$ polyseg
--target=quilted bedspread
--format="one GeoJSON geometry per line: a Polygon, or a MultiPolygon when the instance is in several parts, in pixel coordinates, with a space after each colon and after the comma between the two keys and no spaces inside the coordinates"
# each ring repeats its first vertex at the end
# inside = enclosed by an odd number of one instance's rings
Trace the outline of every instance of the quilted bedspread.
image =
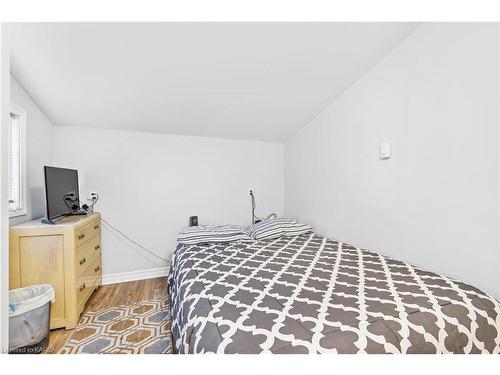
{"type": "Polygon", "coordinates": [[[227,244],[179,245],[175,252],[169,278],[169,285],[172,303],[172,329],[177,353],[183,353],[380,353],[500,353],[500,307],[497,301],[474,287],[438,274],[426,271],[397,260],[326,238],[314,233],[299,236],[257,241],[244,240],[227,244]]]}

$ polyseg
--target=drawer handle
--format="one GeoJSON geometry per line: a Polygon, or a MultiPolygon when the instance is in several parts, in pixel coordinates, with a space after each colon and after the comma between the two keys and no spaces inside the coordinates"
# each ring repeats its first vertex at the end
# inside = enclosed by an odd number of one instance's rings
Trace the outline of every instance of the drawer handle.
{"type": "Polygon", "coordinates": [[[98,250],[100,247],[100,245],[97,245],[93,248],[96,250],[98,250]]]}
{"type": "Polygon", "coordinates": [[[95,225],[94,228],[96,231],[99,227],[99,225],[95,225]]]}
{"type": "Polygon", "coordinates": [[[86,262],[86,258],[84,256],[79,262],[80,265],[84,264],[86,262]]]}
{"type": "Polygon", "coordinates": [[[79,241],[80,240],[84,238],[85,236],[85,234],[82,234],[78,236],[79,241]]]}
{"type": "Polygon", "coordinates": [[[86,286],[86,285],[84,282],[79,288],[80,291],[84,290],[86,286]]]}
{"type": "Polygon", "coordinates": [[[95,272],[98,272],[100,270],[100,266],[98,266],[95,268],[95,272]]]}

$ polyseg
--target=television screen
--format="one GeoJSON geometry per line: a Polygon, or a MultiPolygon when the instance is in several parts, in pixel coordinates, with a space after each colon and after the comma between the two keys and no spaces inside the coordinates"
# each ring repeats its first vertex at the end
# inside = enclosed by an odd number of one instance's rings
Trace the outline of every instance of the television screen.
{"type": "Polygon", "coordinates": [[[77,170],[46,166],[44,167],[45,179],[46,209],[46,217],[49,221],[69,213],[71,205],[79,201],[78,176],[77,170]],[[69,200],[64,199],[69,198],[69,200]]]}

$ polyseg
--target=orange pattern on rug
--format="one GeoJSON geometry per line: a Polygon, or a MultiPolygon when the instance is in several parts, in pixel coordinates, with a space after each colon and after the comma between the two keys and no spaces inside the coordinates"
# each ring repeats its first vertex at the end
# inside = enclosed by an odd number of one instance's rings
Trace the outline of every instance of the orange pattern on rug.
{"type": "Polygon", "coordinates": [[[100,353],[129,354],[164,354],[173,352],[171,329],[170,301],[167,297],[160,300],[141,302],[131,305],[110,308],[95,312],[88,312],[83,315],[77,327],[61,352],[63,354],[77,354],[81,353],[96,354],[100,353]]]}

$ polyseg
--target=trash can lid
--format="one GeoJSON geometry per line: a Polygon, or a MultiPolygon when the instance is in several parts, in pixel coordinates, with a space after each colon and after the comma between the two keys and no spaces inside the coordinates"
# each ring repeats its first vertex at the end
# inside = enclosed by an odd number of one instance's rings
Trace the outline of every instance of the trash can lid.
{"type": "Polygon", "coordinates": [[[9,291],[9,317],[17,316],[29,311],[31,311],[44,305],[49,302],[55,302],[55,291],[51,284],[43,284],[41,285],[37,285],[16,289],[9,291]]]}

